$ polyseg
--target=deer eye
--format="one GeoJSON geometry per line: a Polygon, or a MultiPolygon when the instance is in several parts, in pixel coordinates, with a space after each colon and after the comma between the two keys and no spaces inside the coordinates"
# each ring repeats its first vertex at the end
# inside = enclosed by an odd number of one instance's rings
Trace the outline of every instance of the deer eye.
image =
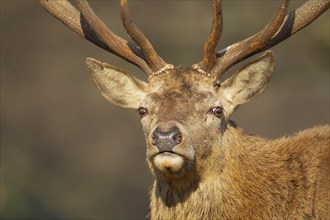
{"type": "Polygon", "coordinates": [[[139,109],[138,107],[138,112],[141,117],[144,117],[148,112],[146,108],[142,107],[140,107],[139,109]]]}
{"type": "Polygon", "coordinates": [[[218,118],[220,118],[222,115],[223,109],[220,107],[213,107],[212,110],[212,114],[218,118]]]}

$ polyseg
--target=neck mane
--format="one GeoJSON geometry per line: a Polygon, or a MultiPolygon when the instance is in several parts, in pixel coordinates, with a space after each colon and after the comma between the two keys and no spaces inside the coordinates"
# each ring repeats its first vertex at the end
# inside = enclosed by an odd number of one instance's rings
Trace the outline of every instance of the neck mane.
{"type": "Polygon", "coordinates": [[[243,209],[238,199],[243,187],[239,185],[232,185],[232,180],[237,178],[244,179],[245,173],[238,174],[232,170],[240,169],[242,158],[248,159],[246,152],[250,151],[252,147],[264,143],[263,139],[245,134],[242,130],[236,127],[233,123],[229,123],[227,128],[223,134],[222,141],[215,146],[214,151],[202,168],[198,169],[204,171],[192,177],[178,182],[167,181],[157,177],[154,183],[151,194],[151,215],[153,219],[210,219],[221,216],[233,218],[232,210],[238,210],[243,209]],[[222,206],[223,203],[230,203],[231,207],[222,206]]]}

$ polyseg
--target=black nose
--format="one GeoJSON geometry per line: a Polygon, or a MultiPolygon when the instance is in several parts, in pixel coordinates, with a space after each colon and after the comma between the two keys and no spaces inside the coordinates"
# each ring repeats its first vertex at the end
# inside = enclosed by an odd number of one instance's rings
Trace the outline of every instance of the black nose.
{"type": "Polygon", "coordinates": [[[152,140],[152,144],[158,148],[160,152],[168,151],[172,151],[173,147],[181,143],[182,139],[182,136],[180,131],[176,126],[169,131],[165,132],[161,131],[158,127],[153,133],[152,140]]]}

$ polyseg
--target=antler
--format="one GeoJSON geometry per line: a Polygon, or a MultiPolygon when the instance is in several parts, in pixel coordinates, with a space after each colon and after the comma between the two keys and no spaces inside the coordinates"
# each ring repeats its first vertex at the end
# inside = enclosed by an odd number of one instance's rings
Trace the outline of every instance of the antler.
{"type": "Polygon", "coordinates": [[[206,72],[210,71],[212,68],[216,63],[216,49],[219,41],[221,37],[222,31],[223,26],[222,11],[220,0],[214,0],[213,13],[213,23],[212,27],[211,32],[204,46],[204,59],[202,63],[203,66],[202,69],[205,69],[206,72]]]}
{"type": "Polygon", "coordinates": [[[166,62],[162,60],[162,58],[158,56],[154,49],[148,40],[143,34],[135,25],[132,20],[129,10],[127,0],[122,0],[120,1],[121,9],[121,16],[123,25],[126,31],[135,43],[141,48],[143,52],[146,56],[146,60],[149,65],[155,72],[160,69],[166,65],[166,62]]]}
{"type": "MultiPolygon", "coordinates": [[[[216,86],[220,84],[220,77],[231,67],[237,63],[251,56],[268,49],[291,36],[315,20],[330,7],[330,0],[309,0],[297,9],[293,11],[288,15],[286,15],[289,0],[281,0],[278,8],[272,20],[259,32],[250,37],[225,48],[219,52],[216,53],[217,60],[214,64],[210,63],[206,57],[211,57],[214,52],[214,48],[210,48],[207,52],[206,50],[204,59],[201,63],[197,64],[199,71],[208,73],[214,77],[216,86]]],[[[212,30],[217,29],[220,33],[222,28],[216,28],[217,22],[214,21],[221,18],[213,16],[213,25],[212,30]]],[[[213,39],[215,45],[219,40],[218,38],[211,38],[212,31],[206,44],[211,44],[213,43],[208,43],[209,39],[213,39]]],[[[216,5],[214,0],[214,12],[216,11],[215,7],[220,8],[222,7],[216,5]]]]}
{"type": "Polygon", "coordinates": [[[86,0],[77,0],[78,7],[81,12],[78,11],[71,3],[66,0],[39,0],[40,3],[45,9],[68,27],[81,36],[96,45],[108,51],[113,54],[122,58],[136,65],[149,76],[153,75],[156,72],[168,65],[156,53],[149,42],[137,27],[132,23],[129,13],[126,0],[121,0],[121,8],[124,27],[133,40],[139,45],[137,46],[128,42],[115,34],[109,29],[107,27],[91,8],[86,0]]]}

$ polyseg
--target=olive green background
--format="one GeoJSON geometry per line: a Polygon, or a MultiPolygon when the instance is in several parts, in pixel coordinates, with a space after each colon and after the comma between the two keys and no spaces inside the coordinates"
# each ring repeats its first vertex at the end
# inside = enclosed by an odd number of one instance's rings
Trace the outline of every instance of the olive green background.
{"type": "MultiPolygon", "coordinates": [[[[1,219],[144,219],[148,213],[148,192],[153,180],[145,161],[145,145],[137,111],[128,109],[122,109],[107,102],[99,93],[89,77],[84,59],[89,56],[122,68],[145,81],[145,75],[133,65],[129,64],[91,44],[71,31],[50,15],[34,1],[1,0],[1,219]]],[[[271,138],[287,135],[311,126],[329,123],[329,10],[311,25],[288,40],[275,47],[276,63],[274,75],[270,85],[264,94],[253,101],[240,107],[233,117],[236,122],[248,132],[271,138]]],[[[203,45],[211,27],[212,1],[132,1],[130,7],[135,21],[165,60],[176,65],[188,66],[202,60],[203,45]]],[[[220,49],[253,34],[259,30],[270,20],[278,2],[274,1],[228,1],[223,1],[224,25],[223,36],[219,45],[220,49]]],[[[119,35],[128,39],[121,26],[118,1],[92,1],[91,5],[99,16],[119,35]]],[[[304,2],[292,1],[290,11],[304,2]]]]}

